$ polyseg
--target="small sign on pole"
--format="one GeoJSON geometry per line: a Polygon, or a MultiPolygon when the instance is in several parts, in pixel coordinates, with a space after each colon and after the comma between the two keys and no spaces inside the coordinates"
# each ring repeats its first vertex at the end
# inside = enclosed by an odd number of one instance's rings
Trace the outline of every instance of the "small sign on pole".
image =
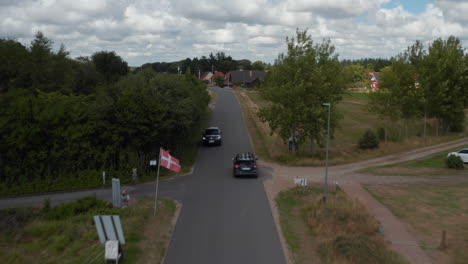
{"type": "Polygon", "coordinates": [[[294,180],[294,184],[297,186],[307,186],[307,179],[305,178],[295,178],[294,180]]]}
{"type": "Polygon", "coordinates": [[[150,166],[157,166],[157,160],[150,160],[150,166]]]}
{"type": "Polygon", "coordinates": [[[138,172],[137,168],[133,168],[132,171],[132,177],[133,181],[137,181],[138,179],[138,174],[137,170],[138,172]]]}

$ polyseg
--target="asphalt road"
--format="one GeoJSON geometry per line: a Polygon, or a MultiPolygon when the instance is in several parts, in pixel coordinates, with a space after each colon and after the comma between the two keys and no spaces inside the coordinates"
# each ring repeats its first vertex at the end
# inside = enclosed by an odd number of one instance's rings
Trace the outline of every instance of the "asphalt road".
{"type": "MultiPolygon", "coordinates": [[[[271,176],[268,170],[259,168],[259,178],[232,178],[232,159],[237,152],[252,151],[247,129],[244,124],[240,107],[231,89],[212,88],[218,95],[210,124],[221,128],[223,135],[223,146],[204,147],[200,149],[193,174],[162,181],[159,186],[159,196],[177,200],[182,203],[182,209],[165,260],[165,264],[197,264],[214,264],[244,263],[266,264],[286,263],[262,181],[271,176]]],[[[111,200],[111,188],[104,188],[72,192],[57,193],[0,199],[0,208],[24,206],[41,206],[47,198],[54,205],[72,201],[86,196],[93,195],[100,199],[111,200]]],[[[131,197],[154,197],[155,182],[122,187],[130,190],[131,197]]]]}
{"type": "Polygon", "coordinates": [[[219,147],[214,146],[201,148],[193,174],[187,178],[185,194],[181,211],[165,260],[165,264],[206,263],[244,263],[266,263],[270,264],[279,263],[285,263],[285,259],[262,182],[269,174],[260,172],[259,178],[232,178],[232,158],[238,152],[252,151],[247,129],[244,124],[240,107],[233,93],[229,90],[214,88],[218,95],[215,109],[209,125],[221,127],[223,135],[223,144],[219,147]]]}

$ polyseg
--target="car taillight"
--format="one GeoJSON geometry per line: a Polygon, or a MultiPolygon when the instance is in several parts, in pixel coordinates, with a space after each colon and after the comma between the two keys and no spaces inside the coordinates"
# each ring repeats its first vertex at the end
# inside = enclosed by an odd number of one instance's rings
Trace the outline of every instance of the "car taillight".
{"type": "Polygon", "coordinates": [[[257,165],[254,165],[253,168],[256,169],[257,167],[257,165]]]}
{"type": "Polygon", "coordinates": [[[235,163],[234,168],[239,168],[239,166],[240,165],[236,164],[235,163]]]}

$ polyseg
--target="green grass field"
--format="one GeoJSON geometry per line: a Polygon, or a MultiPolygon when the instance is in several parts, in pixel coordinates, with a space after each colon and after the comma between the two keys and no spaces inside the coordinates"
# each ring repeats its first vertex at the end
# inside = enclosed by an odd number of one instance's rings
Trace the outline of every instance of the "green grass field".
{"type": "Polygon", "coordinates": [[[112,208],[107,201],[98,200],[94,197],[87,197],[74,202],[54,207],[5,209],[0,210],[0,263],[90,263],[96,257],[95,264],[103,261],[104,246],[99,241],[93,219],[93,215],[120,215],[126,243],[123,247],[124,257],[123,261],[118,263],[146,263],[147,253],[144,247],[150,245],[152,254],[158,254],[153,259],[155,263],[160,263],[165,253],[170,236],[165,235],[171,230],[171,222],[175,214],[176,206],[175,201],[164,199],[159,199],[158,215],[153,217],[154,199],[141,200],[133,206],[125,209],[112,208]],[[152,225],[156,225],[157,234],[149,240],[146,234],[152,225]]]}
{"type": "MultiPolygon", "coordinates": [[[[423,132],[422,120],[415,120],[406,126],[401,122],[395,122],[392,128],[388,130],[390,140],[385,142],[381,141],[380,148],[372,150],[362,150],[358,148],[357,143],[367,129],[377,130],[387,124],[376,115],[367,111],[365,104],[344,101],[337,104],[337,109],[343,116],[330,143],[330,165],[348,163],[405,151],[426,146],[445,142],[463,137],[468,135],[468,124],[465,133],[456,133],[440,136],[435,136],[435,129],[427,127],[427,138],[422,137],[423,132]]],[[[316,147],[314,153],[310,153],[310,140],[308,139],[300,146],[296,155],[288,151],[288,145],[276,133],[270,134],[270,129],[267,124],[261,122],[256,115],[258,109],[268,105],[267,101],[263,100],[257,92],[237,92],[248,128],[253,141],[256,152],[263,159],[294,166],[322,166],[325,158],[325,145],[316,147]]],[[[366,103],[368,99],[368,93],[362,92],[349,92],[344,95],[345,99],[366,103]]],[[[467,112],[467,123],[468,121],[468,110],[467,112]]]]}
{"type": "Polygon", "coordinates": [[[369,92],[348,92],[343,95],[343,100],[348,100],[359,101],[364,103],[368,101],[369,99],[369,92]]]}
{"type": "Polygon", "coordinates": [[[446,151],[435,153],[430,155],[419,159],[398,163],[375,167],[367,168],[361,172],[377,175],[394,176],[394,175],[403,176],[468,176],[467,168],[468,170],[468,165],[465,164],[465,170],[448,169],[445,162],[448,152],[454,152],[466,147],[464,144],[460,146],[446,151]]]}
{"type": "Polygon", "coordinates": [[[447,263],[460,264],[468,263],[468,224],[468,183],[460,183],[456,184],[411,184],[389,185],[369,185],[365,187],[373,196],[390,209],[394,214],[407,223],[415,230],[419,240],[433,249],[425,250],[433,259],[433,263],[447,263]],[[440,244],[443,229],[447,231],[447,241],[448,247],[445,251],[437,248],[440,244]]]}

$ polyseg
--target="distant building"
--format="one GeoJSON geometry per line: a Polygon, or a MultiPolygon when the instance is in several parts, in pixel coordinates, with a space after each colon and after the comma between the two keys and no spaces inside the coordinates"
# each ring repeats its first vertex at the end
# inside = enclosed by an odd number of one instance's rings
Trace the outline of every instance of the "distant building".
{"type": "Polygon", "coordinates": [[[379,80],[380,82],[380,73],[378,72],[369,72],[368,74],[371,81],[371,89],[380,89],[379,80]]]}
{"type": "Polygon", "coordinates": [[[216,71],[211,77],[211,79],[210,83],[215,83],[215,78],[219,76],[223,77],[224,80],[224,74],[221,72],[216,71]]]}
{"type": "Polygon", "coordinates": [[[239,70],[241,71],[233,71],[226,73],[224,82],[227,84],[233,85],[232,84],[245,87],[254,87],[258,85],[260,81],[265,79],[266,77],[266,72],[262,71],[245,71],[239,70]]]}
{"type": "Polygon", "coordinates": [[[211,72],[205,72],[200,76],[200,80],[209,81],[210,81],[210,80],[213,75],[211,72]]]}

